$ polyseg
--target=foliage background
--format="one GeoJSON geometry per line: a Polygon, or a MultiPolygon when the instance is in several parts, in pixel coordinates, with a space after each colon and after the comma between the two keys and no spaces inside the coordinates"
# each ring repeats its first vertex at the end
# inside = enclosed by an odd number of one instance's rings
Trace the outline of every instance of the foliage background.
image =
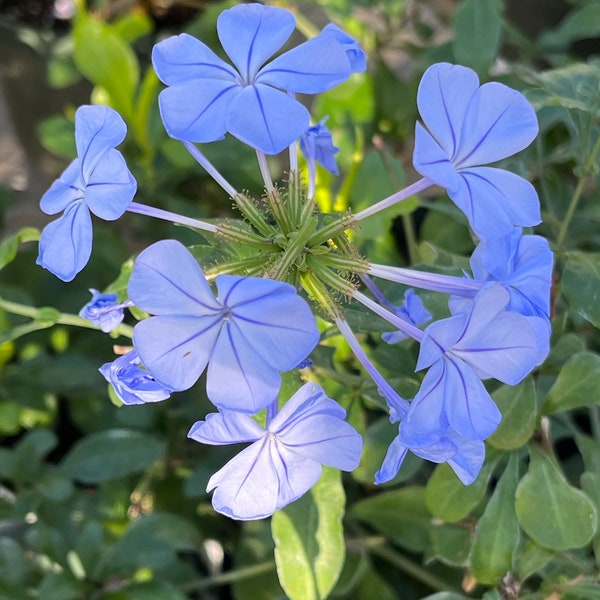
{"type": "MultiPolygon", "coordinates": [[[[297,12],[301,33],[311,35],[330,19],[358,38],[369,53],[369,72],[318,98],[311,108],[316,119],[328,115],[340,153],[342,176],[336,181],[321,173],[319,199],[323,210],[366,207],[415,177],[410,170],[417,81],[430,63],[445,60],[473,67],[483,80],[499,80],[524,91],[538,111],[541,133],[534,146],[510,161],[510,167],[534,182],[540,195],[544,222],[535,232],[547,236],[556,252],[552,353],[544,365],[517,387],[500,386],[492,392],[505,420],[488,442],[488,457],[479,479],[467,489],[445,467],[408,459],[396,481],[377,489],[371,481],[394,434],[373,385],[363,378],[339,337],[326,335],[314,365],[329,394],[343,404],[367,442],[360,468],[349,476],[328,471],[313,492],[272,519],[240,524],[214,513],[204,490],[209,476],[238,449],[201,447],[185,439],[189,425],[211,409],[200,385],[161,404],[131,407],[115,406],[96,368],[112,359],[115,340],[101,333],[60,324],[88,300],[90,287],[123,292],[132,254],[159,238],[174,237],[191,245],[199,240],[188,231],[130,214],[113,225],[96,221],[93,259],[73,284],[64,284],[35,265],[37,230],[46,220],[37,210],[38,196],[74,155],[72,116],[77,106],[91,101],[112,104],[126,119],[130,133],[123,151],[140,184],[139,201],[200,218],[231,215],[221,192],[162,130],[155,99],[161,87],[148,65],[153,42],[184,30],[215,46],[214,19],[229,2],[105,2],[78,3],[78,19],[55,10],[69,8],[70,2],[0,2],[2,125],[24,149],[19,165],[6,136],[0,140],[3,162],[0,195],[0,436],[0,599],[85,600],[277,599],[348,598],[353,599],[600,598],[598,514],[600,510],[600,205],[598,195],[600,92],[600,5],[594,0],[423,0],[280,2],[297,12]]],[[[443,194],[435,193],[366,223],[354,240],[371,259],[392,264],[426,263],[442,271],[461,272],[474,245],[463,220],[443,194]]],[[[357,314],[355,328],[363,327],[370,355],[409,398],[419,384],[413,369],[416,348],[408,344],[391,347],[379,343],[377,326],[357,314]]],[[[261,194],[253,153],[231,139],[202,148],[234,186],[261,194]]],[[[443,302],[425,294],[429,309],[443,315],[443,302]]],[[[400,299],[403,291],[389,289],[392,299],[400,299]]],[[[286,165],[272,162],[274,174],[286,165]]]]}

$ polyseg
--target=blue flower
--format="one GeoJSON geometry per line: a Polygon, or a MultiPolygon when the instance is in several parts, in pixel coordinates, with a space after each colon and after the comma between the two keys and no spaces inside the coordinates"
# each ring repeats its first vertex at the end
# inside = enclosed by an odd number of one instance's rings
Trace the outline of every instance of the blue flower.
{"type": "Polygon", "coordinates": [[[419,447],[412,445],[403,439],[403,432],[406,427],[403,422],[399,428],[399,433],[389,446],[381,467],[375,475],[375,484],[381,484],[391,480],[396,476],[408,451],[426,460],[437,463],[447,462],[454,471],[464,485],[469,485],[474,482],[478,475],[485,459],[485,444],[478,440],[469,440],[449,428],[437,441],[419,447]]]}
{"type": "Polygon", "coordinates": [[[468,312],[435,322],[425,329],[417,363],[417,370],[430,367],[404,421],[408,425],[403,437],[416,445],[433,443],[441,437],[448,427],[469,440],[483,440],[494,432],[502,416],[480,380],[493,377],[511,386],[519,383],[541,360],[548,351],[540,332],[546,327],[542,319],[528,317],[506,310],[509,299],[509,293],[498,284],[479,293],[468,312]]]}
{"type": "MultiPolygon", "coordinates": [[[[474,279],[481,282],[499,282],[510,294],[509,310],[528,316],[536,316],[548,320],[550,315],[550,292],[552,283],[553,255],[546,240],[539,236],[531,235],[523,236],[521,230],[516,228],[507,235],[488,242],[480,242],[471,256],[470,263],[474,279]]],[[[457,312],[465,300],[452,298],[451,307],[453,312],[457,312]]]]}
{"type": "Polygon", "coordinates": [[[83,306],[79,313],[79,316],[88,320],[100,327],[103,332],[107,333],[113,330],[123,321],[124,315],[124,306],[118,302],[116,293],[103,294],[94,289],[89,289],[92,294],[92,298],[87,304],[83,306]]]}
{"type": "MultiPolygon", "coordinates": [[[[419,326],[431,320],[432,316],[424,306],[422,301],[412,288],[405,291],[403,303],[399,306],[391,306],[396,315],[417,326],[419,326]]],[[[398,330],[393,332],[386,332],[382,334],[382,340],[389,344],[395,344],[407,338],[408,335],[398,330]]]]}
{"type": "Polygon", "coordinates": [[[314,174],[315,161],[322,165],[326,170],[335,175],[339,175],[335,157],[335,154],[340,150],[333,145],[332,135],[325,125],[327,118],[323,118],[319,123],[308,128],[302,135],[300,139],[300,148],[307,161],[310,171],[314,174]]]}
{"type": "Polygon", "coordinates": [[[116,394],[124,404],[131,405],[162,401],[170,397],[171,390],[158,383],[151,374],[142,366],[141,361],[136,351],[132,350],[118,358],[111,363],[104,364],[99,370],[108,382],[112,384],[116,394]]]}
{"type": "Polygon", "coordinates": [[[75,135],[78,158],[73,161],[43,196],[40,204],[42,211],[50,215],[65,211],[62,216],[45,227],[40,238],[37,264],[49,270],[64,281],[71,281],[88,262],[92,247],[92,224],[90,212],[105,220],[116,220],[124,213],[135,195],[137,185],[120,152],[114,147],[122,142],[126,134],[126,125],[118,114],[110,108],[101,106],[81,106],[75,114],[75,135]]]}
{"type": "Polygon", "coordinates": [[[347,471],[354,470],[359,464],[362,445],[361,436],[344,420],[345,412],[335,401],[328,398],[320,387],[313,383],[307,383],[295,393],[263,430],[249,415],[231,411],[208,414],[205,420],[193,424],[188,436],[201,443],[219,445],[253,442],[210,478],[206,491],[215,490],[212,501],[215,510],[234,519],[247,520],[267,517],[304,494],[319,480],[324,465],[347,471]]]}
{"type": "Polygon", "coordinates": [[[515,226],[533,226],[540,222],[539,201],[534,188],[529,182],[515,174],[501,169],[482,166],[508,157],[526,148],[537,135],[538,127],[535,112],[522,94],[498,82],[488,83],[480,87],[477,75],[470,69],[445,63],[440,63],[428,68],[420,82],[417,99],[418,106],[425,128],[417,122],[413,164],[419,173],[446,189],[450,198],[464,213],[477,237],[482,240],[490,240],[508,233],[515,226]]]}
{"type": "Polygon", "coordinates": [[[172,37],[156,45],[152,56],[154,67],[161,81],[170,87],[162,91],[159,97],[161,115],[168,134],[173,138],[191,142],[210,142],[222,139],[227,131],[247,144],[267,154],[277,154],[295,141],[309,125],[310,117],[305,107],[286,92],[314,94],[325,91],[346,80],[352,71],[346,48],[332,35],[320,35],[267,62],[287,41],[295,27],[295,17],[288,11],[280,8],[253,4],[242,4],[222,12],[217,21],[218,37],[234,66],[223,61],[203,43],[187,34],[172,37]]]}
{"type": "Polygon", "coordinates": [[[220,275],[215,279],[219,297],[214,296],[201,268],[187,249],[175,240],[165,240],[154,244],[142,252],[136,260],[129,283],[129,297],[138,307],[155,316],[145,319],[135,326],[133,340],[142,362],[159,381],[168,388],[180,390],[188,389],[195,383],[207,366],[207,393],[210,400],[220,408],[256,413],[274,401],[281,383],[280,372],[294,369],[308,356],[320,338],[314,318],[308,305],[290,284],[261,278],[220,275]]]}

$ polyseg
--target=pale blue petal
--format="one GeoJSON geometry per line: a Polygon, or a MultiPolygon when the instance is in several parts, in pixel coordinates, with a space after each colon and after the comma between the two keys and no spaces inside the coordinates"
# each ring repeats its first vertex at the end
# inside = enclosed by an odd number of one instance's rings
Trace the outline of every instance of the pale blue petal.
{"type": "Polygon", "coordinates": [[[360,47],[357,41],[333,23],[329,23],[322,31],[320,35],[323,36],[330,36],[342,45],[350,62],[351,70],[353,72],[365,72],[367,65],[366,54],[360,47]]]}
{"type": "Polygon", "coordinates": [[[217,27],[219,38],[228,56],[236,66],[241,74],[245,84],[251,83],[255,75],[260,68],[273,54],[278,51],[289,38],[295,27],[295,19],[292,13],[284,9],[256,4],[242,4],[222,12],[218,18],[217,27]]]}
{"type": "Polygon", "coordinates": [[[509,233],[516,226],[535,226],[541,222],[539,199],[535,190],[531,183],[516,174],[504,170],[487,167],[478,167],[460,171],[461,185],[456,191],[448,189],[449,196],[466,216],[472,229],[480,240],[491,240],[509,233]]]}
{"type": "Polygon", "coordinates": [[[359,465],[362,446],[362,439],[352,426],[344,421],[345,412],[337,403],[326,396],[321,388],[312,383],[307,383],[285,404],[286,412],[278,414],[268,428],[277,435],[278,440],[291,451],[320,463],[347,471],[352,471],[359,465]]]}
{"type": "Polygon", "coordinates": [[[129,297],[137,307],[152,314],[169,315],[215,315],[222,311],[221,305],[217,302],[201,268],[186,247],[174,240],[163,240],[152,245],[138,255],[129,281],[128,292],[129,297]]]}
{"type": "Polygon", "coordinates": [[[108,333],[117,327],[122,321],[124,317],[124,309],[117,299],[117,294],[103,294],[94,289],[89,289],[92,294],[92,299],[82,307],[77,315],[88,320],[97,326],[99,326],[103,332],[108,333]]]}
{"type": "Polygon", "coordinates": [[[188,437],[201,443],[215,445],[224,445],[257,441],[265,435],[265,431],[249,416],[238,412],[230,411],[224,411],[221,413],[211,413],[207,415],[204,421],[199,421],[194,424],[188,433],[188,437]]]}
{"type": "Polygon", "coordinates": [[[243,90],[236,83],[228,80],[212,79],[196,79],[177,84],[162,91],[159,95],[159,107],[162,120],[168,135],[175,139],[200,143],[207,143],[222,139],[226,132],[226,121],[233,100],[243,90]]]}
{"type": "Polygon", "coordinates": [[[288,428],[292,427],[303,419],[306,414],[316,410],[323,414],[335,417],[341,420],[345,418],[346,412],[338,403],[328,398],[322,388],[314,382],[310,382],[305,384],[299,389],[294,394],[283,406],[271,422],[268,429],[278,435],[284,435],[288,428]]]}
{"type": "Polygon", "coordinates": [[[80,169],[80,161],[75,158],[55,182],[51,186],[49,190],[41,197],[40,206],[41,210],[47,214],[52,215],[65,210],[68,205],[79,200],[83,199],[85,184],[81,178],[80,169]]]}
{"type": "MultiPolygon", "coordinates": [[[[420,447],[409,447],[410,451],[417,456],[435,463],[441,463],[446,462],[457,454],[457,447],[445,434],[442,438],[426,446],[420,447]]],[[[403,441],[402,430],[402,425],[400,428],[400,440],[403,441]]]]}
{"type": "Polygon", "coordinates": [[[442,148],[435,140],[430,133],[426,131],[420,123],[417,123],[415,129],[415,142],[413,154],[413,165],[416,171],[450,192],[457,192],[460,188],[462,184],[461,180],[455,168],[451,163],[449,158],[442,148]]]}
{"type": "Polygon", "coordinates": [[[124,140],[127,130],[125,123],[119,114],[111,108],[103,106],[81,106],[75,113],[75,136],[78,156],[81,163],[82,178],[87,181],[91,173],[103,156],[106,151],[118,145],[124,140]]]}
{"type": "Polygon", "coordinates": [[[475,481],[480,471],[485,459],[485,445],[483,441],[473,440],[467,440],[458,434],[449,430],[447,433],[448,438],[454,442],[458,449],[457,453],[446,461],[464,485],[470,485],[475,481]]]}
{"type": "Polygon", "coordinates": [[[235,322],[224,322],[210,359],[207,374],[207,394],[212,403],[220,408],[254,414],[271,404],[277,397],[281,383],[280,372],[257,355],[253,346],[242,333],[235,322]]]}
{"type": "Polygon", "coordinates": [[[144,319],[135,326],[133,336],[134,343],[143,364],[161,384],[174,390],[184,390],[190,388],[198,379],[206,367],[218,336],[222,320],[218,314],[203,317],[193,316],[161,316],[144,319]]]}
{"type": "Polygon", "coordinates": [[[266,437],[247,448],[231,460],[220,470],[211,477],[208,483],[207,491],[215,490],[213,497],[213,507],[219,512],[235,519],[245,520],[265,518],[306,493],[318,480],[322,471],[321,466],[315,462],[290,453],[273,438],[266,437]]]}
{"type": "Polygon", "coordinates": [[[497,82],[492,82],[484,85],[473,94],[466,111],[462,127],[460,149],[453,161],[457,168],[461,168],[489,164],[513,155],[527,147],[536,138],[538,131],[538,124],[534,109],[521,93],[497,82]]]}
{"type": "Polygon", "coordinates": [[[220,58],[205,44],[188,34],[183,33],[169,38],[158,43],[154,47],[152,53],[152,60],[154,68],[160,80],[167,85],[175,85],[194,80],[214,79],[227,81],[234,84],[239,76],[234,69],[220,58]]]}
{"type": "Polygon", "coordinates": [[[233,319],[257,357],[261,359],[277,370],[286,371],[295,368],[314,349],[319,339],[319,334],[314,317],[306,301],[298,295],[293,287],[287,284],[267,279],[255,278],[242,278],[220,274],[216,281],[221,303],[233,311],[233,319]]]}
{"type": "MultiPolygon", "coordinates": [[[[421,342],[419,354],[415,371],[419,371],[432,365],[442,357],[446,349],[456,342],[464,333],[466,326],[466,317],[461,314],[436,321],[427,327],[424,332],[421,342]]],[[[508,295],[506,299],[508,302],[508,295]]]]}
{"type": "Polygon", "coordinates": [[[266,84],[276,88],[297,93],[316,94],[326,91],[346,80],[351,73],[350,62],[343,47],[335,40],[327,36],[317,36],[283,54],[262,68],[256,78],[256,83],[266,84]]]}
{"type": "Polygon", "coordinates": [[[448,394],[453,394],[454,390],[449,385],[446,370],[446,361],[438,360],[429,370],[422,381],[420,389],[410,405],[409,411],[401,426],[403,442],[410,447],[424,447],[436,442],[442,437],[448,426],[448,422],[445,412],[445,404],[448,394]]]}
{"type": "MultiPolygon", "coordinates": [[[[420,114],[426,127],[443,150],[444,154],[448,159],[453,160],[458,149],[461,144],[461,131],[466,112],[472,97],[478,88],[479,82],[477,75],[473,70],[460,66],[447,63],[439,63],[430,67],[424,74],[419,85],[417,96],[417,102],[420,114]]],[[[427,155],[423,153],[422,158],[426,159],[427,155]]]]}
{"type": "Polygon", "coordinates": [[[383,462],[379,470],[375,473],[374,482],[377,485],[385,483],[392,480],[397,474],[408,451],[408,448],[400,441],[399,436],[396,436],[389,446],[383,462]]]}
{"type": "Polygon", "coordinates": [[[133,199],[137,189],[137,182],[129,170],[121,153],[114,149],[110,149],[104,155],[101,162],[91,172],[85,192],[85,201],[92,213],[99,217],[108,221],[118,219],[126,210],[133,199]]]}
{"type": "Polygon", "coordinates": [[[446,364],[444,385],[446,390],[445,410],[450,428],[470,440],[484,440],[494,432],[501,421],[502,415],[476,373],[466,364],[459,360],[443,359],[446,364]]]}
{"type": "Polygon", "coordinates": [[[294,142],[306,129],[309,125],[310,115],[303,105],[283,92],[266,85],[253,85],[245,88],[233,98],[228,111],[226,122],[227,131],[246,144],[267,154],[277,154],[294,142]]]}
{"type": "Polygon", "coordinates": [[[39,243],[39,253],[36,263],[51,272],[65,282],[71,281],[86,265],[91,254],[93,233],[90,214],[86,205],[82,202],[71,203],[61,218],[50,223],[43,229],[39,243]]]}

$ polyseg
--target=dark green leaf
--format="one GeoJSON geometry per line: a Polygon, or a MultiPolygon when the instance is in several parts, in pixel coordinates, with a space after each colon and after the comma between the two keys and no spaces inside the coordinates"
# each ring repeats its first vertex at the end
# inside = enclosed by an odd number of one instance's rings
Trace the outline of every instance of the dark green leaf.
{"type": "Polygon", "coordinates": [[[569,485],[564,476],[553,461],[537,449],[531,448],[531,462],[527,473],[520,482],[516,492],[515,507],[519,522],[524,531],[539,545],[556,550],[564,550],[585,546],[592,538],[597,528],[597,512],[590,498],[581,491],[569,485]],[[543,511],[539,500],[543,498],[543,511]]]}
{"type": "Polygon", "coordinates": [[[134,431],[113,429],[90,435],[80,441],[69,451],[62,464],[63,472],[74,479],[87,483],[97,483],[121,477],[142,471],[164,455],[165,447],[163,442],[152,436],[134,431]]]}
{"type": "Polygon", "coordinates": [[[425,506],[424,497],[424,488],[412,486],[397,490],[384,492],[368,499],[360,501],[353,505],[350,511],[350,515],[355,518],[368,523],[396,543],[410,550],[417,552],[423,551],[429,544],[429,531],[431,515],[425,506]]]}
{"type": "Polygon", "coordinates": [[[600,253],[592,253],[573,251],[568,253],[562,280],[562,289],[571,306],[576,312],[589,321],[596,327],[600,327],[600,253]]]}

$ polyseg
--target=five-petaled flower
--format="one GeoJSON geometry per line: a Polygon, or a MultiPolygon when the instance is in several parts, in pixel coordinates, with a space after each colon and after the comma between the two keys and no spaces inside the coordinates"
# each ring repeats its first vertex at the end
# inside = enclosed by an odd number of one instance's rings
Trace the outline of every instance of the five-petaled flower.
{"type": "Polygon", "coordinates": [[[531,183],[514,173],[501,169],[482,166],[509,157],[527,147],[537,135],[538,125],[534,109],[520,92],[496,82],[487,83],[480,87],[478,77],[474,71],[465,67],[443,63],[432,65],[424,74],[418,89],[417,103],[425,128],[417,122],[413,164],[419,173],[446,189],[450,198],[465,214],[471,227],[480,240],[490,240],[508,233],[515,226],[532,226],[541,222],[538,195],[531,183]]]}
{"type": "Polygon", "coordinates": [[[169,86],[159,96],[160,111],[167,132],[173,138],[191,142],[210,142],[222,139],[227,131],[247,144],[267,154],[277,154],[295,141],[308,127],[311,118],[305,107],[287,92],[313,94],[323,92],[346,80],[356,66],[356,50],[348,45],[348,41],[341,42],[339,32],[323,33],[267,62],[287,41],[295,27],[295,19],[292,13],[284,9],[256,4],[242,4],[222,12],[217,21],[218,35],[224,49],[235,67],[222,60],[202,42],[187,34],[172,37],[154,46],[152,58],[155,70],[162,82],[169,86]]]}
{"type": "Polygon", "coordinates": [[[137,187],[136,181],[130,172],[122,155],[115,147],[122,142],[126,134],[126,125],[120,116],[112,109],[102,106],[81,106],[75,114],[75,135],[78,158],[73,161],[43,196],[40,203],[41,209],[49,215],[64,211],[62,216],[45,227],[40,238],[37,264],[49,270],[64,281],[71,281],[88,262],[92,248],[92,225],[90,212],[105,220],[116,220],[124,213],[134,197],[137,187]]]}
{"type": "Polygon", "coordinates": [[[236,519],[244,520],[264,518],[302,496],[319,480],[324,465],[351,472],[358,466],[362,447],[362,439],[352,426],[344,421],[345,411],[338,403],[326,396],[320,386],[309,382],[299,389],[267,425],[265,430],[248,415],[232,411],[208,414],[205,420],[194,424],[187,436],[201,443],[219,445],[253,442],[210,478],[206,491],[214,490],[213,503],[215,510],[236,519]]]}
{"type": "Polygon", "coordinates": [[[290,284],[263,278],[220,275],[215,279],[219,297],[214,296],[201,268],[187,248],[173,240],[164,240],[154,244],[142,252],[136,260],[129,283],[129,296],[136,306],[156,316],[141,321],[134,329],[134,345],[144,365],[160,383],[171,389],[182,390],[192,387],[207,366],[207,393],[210,400],[220,408],[255,413],[272,403],[277,396],[281,381],[280,372],[297,368],[320,340],[314,317],[308,305],[290,284]]]}

